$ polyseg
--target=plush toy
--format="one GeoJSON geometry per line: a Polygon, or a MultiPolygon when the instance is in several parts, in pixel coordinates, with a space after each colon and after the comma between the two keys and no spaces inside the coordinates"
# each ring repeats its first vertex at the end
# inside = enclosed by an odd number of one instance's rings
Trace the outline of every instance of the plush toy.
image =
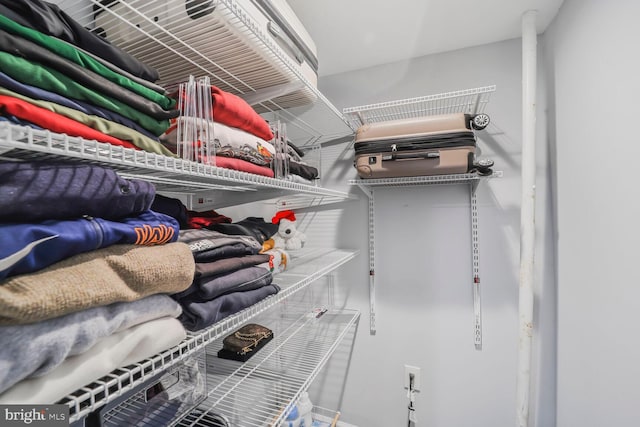
{"type": "Polygon", "coordinates": [[[279,224],[278,231],[271,237],[274,242],[274,248],[282,248],[286,250],[292,250],[301,249],[306,239],[306,235],[296,228],[296,218],[294,212],[290,210],[285,210],[277,213],[272,219],[272,223],[279,224]]]}
{"type": "Polygon", "coordinates": [[[280,248],[273,248],[262,253],[267,254],[270,256],[268,263],[269,270],[274,274],[284,272],[287,268],[288,261],[289,257],[287,253],[284,249],[280,248]]]}

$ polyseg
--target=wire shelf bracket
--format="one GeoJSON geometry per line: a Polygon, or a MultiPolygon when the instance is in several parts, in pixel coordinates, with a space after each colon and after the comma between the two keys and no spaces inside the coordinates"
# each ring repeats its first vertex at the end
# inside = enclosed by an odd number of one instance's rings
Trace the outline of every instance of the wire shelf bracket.
{"type": "Polygon", "coordinates": [[[370,334],[374,336],[376,332],[375,265],[375,187],[393,187],[457,184],[465,184],[469,186],[472,248],[472,274],[473,308],[474,329],[473,338],[476,350],[482,350],[482,324],[480,286],[479,260],[478,211],[476,192],[477,187],[481,181],[486,179],[502,177],[502,171],[494,171],[492,175],[482,176],[475,174],[462,174],[427,176],[371,179],[358,179],[350,180],[349,184],[357,186],[368,198],[369,265],[370,323],[370,334]]]}

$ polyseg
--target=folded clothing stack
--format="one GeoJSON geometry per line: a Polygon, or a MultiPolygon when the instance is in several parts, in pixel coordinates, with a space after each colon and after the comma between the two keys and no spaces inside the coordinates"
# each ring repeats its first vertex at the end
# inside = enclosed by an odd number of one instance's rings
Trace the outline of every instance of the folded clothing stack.
{"type": "Polygon", "coordinates": [[[0,162],[0,403],[52,403],[79,388],[119,367],[142,360],[177,344],[186,337],[186,331],[177,318],[183,309],[167,294],[185,291],[193,281],[195,266],[191,251],[186,244],[177,242],[179,224],[172,217],[150,210],[156,189],[148,182],[124,179],[112,170],[98,166],[59,162],[0,162]]]}
{"type": "Polygon", "coordinates": [[[175,101],[167,96],[163,88],[153,83],[159,77],[157,72],[83,27],[56,5],[40,0],[17,2],[10,0],[0,0],[0,96],[0,118],[11,122],[120,146],[173,156],[159,141],[157,137],[169,128],[169,119],[179,116],[175,101]]]}
{"type": "Polygon", "coordinates": [[[196,273],[192,284],[184,291],[173,296],[182,306],[183,312],[180,318],[186,329],[193,331],[203,329],[260,301],[280,291],[280,287],[272,282],[273,277],[269,267],[270,256],[259,254],[263,244],[251,236],[237,235],[228,235],[208,229],[180,230],[178,241],[187,244],[191,251],[196,264],[196,273]]]}
{"type": "MultiPolygon", "coordinates": [[[[161,137],[161,142],[175,154],[179,143],[197,147],[202,141],[178,141],[178,127],[189,126],[205,130],[213,137],[213,151],[215,155],[211,157],[199,156],[197,160],[204,163],[270,177],[274,177],[274,159],[278,157],[273,143],[274,135],[268,123],[243,99],[212,85],[210,89],[212,106],[210,121],[203,118],[185,115],[171,121],[171,126],[161,137]]],[[[318,178],[318,170],[304,163],[301,158],[303,153],[288,142],[286,157],[289,172],[308,181],[318,178]]],[[[186,100],[185,94],[172,94],[177,98],[182,95],[183,110],[186,100]]]]}

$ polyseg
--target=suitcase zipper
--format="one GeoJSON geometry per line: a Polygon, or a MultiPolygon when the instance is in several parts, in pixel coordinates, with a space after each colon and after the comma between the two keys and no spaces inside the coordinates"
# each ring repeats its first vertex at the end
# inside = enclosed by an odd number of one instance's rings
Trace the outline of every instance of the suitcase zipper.
{"type": "Polygon", "coordinates": [[[363,142],[355,144],[355,154],[387,152],[398,152],[439,148],[450,148],[470,146],[474,147],[476,143],[475,136],[471,133],[462,132],[454,134],[430,136],[417,136],[405,138],[400,142],[392,140],[380,140],[363,142]]]}

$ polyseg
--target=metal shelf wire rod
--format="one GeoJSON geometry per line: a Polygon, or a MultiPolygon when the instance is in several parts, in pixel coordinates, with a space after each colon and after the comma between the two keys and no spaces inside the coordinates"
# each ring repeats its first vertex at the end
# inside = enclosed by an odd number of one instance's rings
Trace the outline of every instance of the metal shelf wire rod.
{"type": "Polygon", "coordinates": [[[236,187],[234,191],[238,191],[238,185],[261,187],[319,196],[325,196],[332,201],[336,199],[345,200],[354,198],[347,193],[330,189],[257,175],[156,154],[112,145],[56,133],[0,122],[0,155],[8,158],[45,160],[50,159],[64,159],[73,158],[98,163],[141,179],[148,177],[160,186],[178,184],[198,190],[203,188],[228,190],[236,187]]]}
{"type": "MultiPolygon", "coordinates": [[[[212,388],[208,398],[194,412],[183,419],[178,425],[183,426],[196,426],[209,415],[220,413],[233,420],[233,426],[246,427],[276,425],[285,418],[289,404],[297,400],[301,392],[305,390],[338,347],[351,328],[356,323],[359,316],[358,312],[348,310],[330,311],[318,319],[312,316],[304,315],[292,320],[284,317],[277,321],[284,324],[272,326],[276,337],[251,359],[230,372],[221,381],[215,369],[207,371],[208,381],[212,384],[219,383],[212,388]]],[[[221,346],[218,342],[209,347],[210,352],[221,346]]],[[[209,365],[216,365],[216,359],[211,359],[209,365]]]]}
{"type": "Polygon", "coordinates": [[[420,117],[439,114],[458,113],[477,114],[482,112],[489,101],[491,93],[495,91],[496,85],[488,86],[411,98],[353,107],[343,109],[343,113],[354,129],[365,124],[399,119],[420,117]]]}
{"type": "Polygon", "coordinates": [[[280,275],[275,278],[282,288],[281,292],[264,300],[201,331],[188,334],[187,339],[177,346],[151,358],[125,368],[121,368],[64,398],[60,402],[70,406],[70,421],[76,421],[128,392],[146,380],[169,369],[254,317],[266,312],[278,304],[355,257],[358,252],[332,249],[311,249],[301,251],[299,256],[294,257],[290,273],[295,273],[298,269],[301,274],[280,275]]]}

